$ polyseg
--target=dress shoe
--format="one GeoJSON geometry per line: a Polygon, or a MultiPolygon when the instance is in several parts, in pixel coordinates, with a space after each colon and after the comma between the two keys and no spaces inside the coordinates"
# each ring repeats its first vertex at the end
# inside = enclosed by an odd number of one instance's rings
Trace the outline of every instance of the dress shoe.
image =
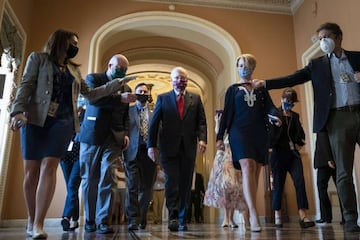
{"type": "Polygon", "coordinates": [[[331,220],[330,220],[319,219],[314,222],[318,224],[331,223],[331,220]]]}
{"type": "Polygon", "coordinates": [[[251,226],[250,228],[251,232],[261,232],[261,230],[262,230],[260,226],[259,225],[257,226],[251,226]]]}
{"type": "Polygon", "coordinates": [[[112,227],[106,224],[99,224],[97,229],[96,232],[100,234],[105,234],[114,233],[114,231],[112,227]]]}
{"type": "Polygon", "coordinates": [[[71,228],[70,226],[70,231],[75,231],[75,229],[79,228],[79,224],[78,221],[73,221],[72,224],[71,228]]]}
{"type": "Polygon", "coordinates": [[[178,230],[179,231],[188,231],[188,229],[187,225],[179,225],[178,230]]]}
{"type": "Polygon", "coordinates": [[[32,239],[46,239],[48,235],[47,234],[47,233],[42,230],[34,229],[32,233],[32,239]]]}
{"type": "Polygon", "coordinates": [[[178,231],[179,229],[179,224],[178,220],[174,219],[172,220],[170,220],[168,227],[169,230],[173,232],[178,231]]]}
{"type": "Polygon", "coordinates": [[[95,222],[91,221],[86,221],[84,229],[85,229],[85,231],[89,233],[89,232],[93,232],[96,231],[96,226],[95,222]]]}
{"type": "Polygon", "coordinates": [[[140,229],[144,230],[146,228],[146,224],[144,223],[140,223],[139,226],[140,229]]]}
{"type": "Polygon", "coordinates": [[[63,231],[70,231],[70,222],[68,218],[64,217],[63,217],[61,221],[61,226],[62,224],[63,231]]]}
{"type": "Polygon", "coordinates": [[[304,229],[307,228],[315,226],[315,222],[314,221],[310,221],[306,222],[304,220],[308,217],[305,217],[301,220],[299,220],[300,227],[304,229]]]}
{"type": "Polygon", "coordinates": [[[357,222],[345,222],[344,226],[343,224],[344,228],[344,231],[347,232],[351,232],[356,233],[360,232],[360,227],[355,223],[357,222]]]}
{"type": "Polygon", "coordinates": [[[130,223],[128,226],[128,230],[130,231],[134,231],[139,229],[138,225],[135,223],[130,223]]]}
{"type": "Polygon", "coordinates": [[[228,226],[231,228],[238,228],[238,225],[233,223],[228,226]]]}

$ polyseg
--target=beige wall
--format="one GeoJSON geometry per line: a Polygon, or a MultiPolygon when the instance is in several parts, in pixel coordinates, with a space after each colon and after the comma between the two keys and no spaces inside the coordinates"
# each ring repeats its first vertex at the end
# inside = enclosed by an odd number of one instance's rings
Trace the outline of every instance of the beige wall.
{"type": "MultiPolygon", "coordinates": [[[[264,78],[286,74],[294,71],[301,66],[301,54],[312,45],[310,38],[319,24],[329,20],[339,22],[343,27],[344,33],[344,47],[351,49],[356,49],[355,40],[359,33],[354,30],[357,20],[357,16],[354,9],[360,5],[357,0],[347,0],[343,1],[329,0],[318,1],[318,12],[316,17],[311,11],[315,1],[307,0],[294,16],[260,13],[226,9],[210,8],[203,8],[188,6],[176,6],[176,12],[192,15],[205,19],[219,26],[231,34],[238,43],[242,52],[252,53],[257,57],[258,61],[255,77],[264,78]],[[325,8],[326,3],[332,6],[325,8]],[[335,18],[327,19],[328,15],[335,18]]],[[[124,0],[120,1],[116,0],[93,1],[81,0],[64,0],[56,4],[52,1],[44,0],[25,1],[21,0],[8,0],[27,33],[27,46],[25,55],[34,50],[41,50],[50,33],[59,28],[71,29],[79,33],[80,39],[80,51],[76,60],[82,64],[81,68],[83,75],[87,74],[90,42],[97,29],[110,20],[127,14],[144,11],[169,11],[167,4],[148,4],[124,0]]],[[[15,136],[9,169],[2,219],[24,219],[26,215],[21,187],[22,175],[22,166],[18,143],[18,136],[15,136]]],[[[65,189],[62,175],[58,173],[58,182],[54,200],[47,216],[57,218],[61,215],[65,194],[65,189]]],[[[304,157],[306,180],[310,205],[310,214],[314,214],[314,204],[312,190],[311,160],[306,156],[311,156],[309,148],[305,148],[304,157]]],[[[292,185],[287,184],[288,203],[290,215],[297,215],[297,210],[292,185]]],[[[261,186],[258,192],[258,206],[260,215],[264,215],[265,211],[263,202],[264,196],[261,179],[260,181],[261,186]]],[[[271,92],[275,105],[279,103],[279,89],[271,92]]],[[[298,106],[294,109],[302,114],[305,108],[298,106]]],[[[302,118],[304,126],[308,127],[307,120],[302,118]]],[[[298,91],[302,93],[302,87],[296,87],[298,91]]],[[[126,51],[126,46],[121,46],[126,51]]]]}

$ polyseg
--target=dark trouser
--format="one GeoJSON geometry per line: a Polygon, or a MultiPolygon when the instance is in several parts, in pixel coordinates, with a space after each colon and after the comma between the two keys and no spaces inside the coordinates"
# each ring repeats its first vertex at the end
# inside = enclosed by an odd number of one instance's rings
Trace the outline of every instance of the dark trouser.
{"type": "Polygon", "coordinates": [[[79,192],[78,194],[80,183],[81,183],[80,168],[80,162],[79,160],[73,161],[69,161],[62,160],[60,163],[64,175],[65,183],[66,181],[67,193],[64,209],[63,212],[63,217],[66,217],[75,221],[79,220],[79,192]]]}
{"type": "Polygon", "coordinates": [[[139,222],[142,224],[146,224],[147,214],[148,209],[152,196],[152,190],[156,177],[156,164],[148,157],[146,145],[139,145],[138,151],[137,155],[135,159],[130,161],[125,161],[126,191],[126,198],[125,202],[126,214],[129,224],[138,224],[139,222]]]}
{"type": "MultiPolygon", "coordinates": [[[[336,186],[336,170],[327,166],[326,167],[322,167],[318,168],[317,175],[317,185],[319,198],[321,219],[325,220],[326,221],[332,221],[332,208],[330,199],[327,191],[328,187],[328,183],[331,177],[332,177],[335,184],[336,186]]],[[[340,204],[340,208],[342,216],[342,221],[344,221],[343,217],[343,213],[341,205],[340,204]]]]}
{"type": "Polygon", "coordinates": [[[296,193],[296,197],[298,209],[308,209],[308,203],[303,172],[303,167],[301,159],[298,152],[294,152],[290,150],[278,149],[273,149],[270,160],[273,178],[273,187],[274,185],[272,196],[272,206],[274,210],[280,210],[284,188],[287,172],[289,172],[293,181],[296,193]]]}
{"type": "Polygon", "coordinates": [[[353,176],[354,152],[356,143],[360,144],[360,112],[353,112],[331,111],[329,117],[327,128],[332,151],[336,165],[336,183],[345,221],[351,223],[356,223],[358,218],[357,204],[353,176]]]}
{"type": "Polygon", "coordinates": [[[189,223],[191,222],[192,214],[192,207],[194,204],[194,210],[195,222],[199,224],[202,219],[202,217],[201,198],[200,193],[196,193],[195,190],[191,190],[190,200],[189,207],[187,213],[187,219],[189,223]]]}
{"type": "Polygon", "coordinates": [[[185,155],[184,145],[182,143],[178,153],[175,157],[170,157],[162,156],[161,161],[164,170],[165,176],[165,187],[166,205],[168,209],[169,213],[169,220],[178,220],[181,225],[185,224],[186,210],[188,208],[193,174],[194,169],[195,159],[189,158],[185,155]]]}

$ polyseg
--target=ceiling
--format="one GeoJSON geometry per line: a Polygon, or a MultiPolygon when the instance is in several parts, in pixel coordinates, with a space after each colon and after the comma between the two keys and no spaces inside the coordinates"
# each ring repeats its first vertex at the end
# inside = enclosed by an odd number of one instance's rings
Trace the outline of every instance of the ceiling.
{"type": "Polygon", "coordinates": [[[263,12],[275,13],[293,15],[299,7],[300,7],[304,0],[136,0],[134,1],[149,2],[169,4],[169,9],[172,10],[178,5],[187,5],[208,7],[212,7],[233,9],[263,12]]]}

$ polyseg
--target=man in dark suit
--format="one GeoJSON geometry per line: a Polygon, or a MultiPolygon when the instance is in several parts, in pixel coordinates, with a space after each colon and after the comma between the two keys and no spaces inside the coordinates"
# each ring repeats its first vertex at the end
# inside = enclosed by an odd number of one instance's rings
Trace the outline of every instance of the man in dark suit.
{"type": "Polygon", "coordinates": [[[191,224],[192,212],[192,207],[194,204],[194,211],[195,223],[199,223],[203,222],[202,205],[203,197],[205,193],[205,190],[203,176],[195,171],[194,171],[192,179],[192,183],[190,196],[190,200],[189,207],[187,211],[187,222],[191,224]]]}
{"type": "MultiPolygon", "coordinates": [[[[114,174],[118,159],[122,155],[122,151],[128,147],[129,143],[128,133],[129,125],[129,102],[136,100],[136,94],[127,93],[132,91],[126,84],[118,94],[102,98],[96,101],[90,101],[86,106],[86,111],[79,135],[80,147],[80,168],[82,180],[82,187],[86,220],[84,228],[86,232],[92,232],[96,230],[101,234],[112,233],[111,222],[114,198],[113,195],[115,191],[116,185],[114,174]]],[[[89,74],[86,78],[87,84],[93,88],[104,85],[113,79],[125,77],[126,71],[129,63],[125,56],[118,54],[110,58],[107,71],[102,73],[89,74]]]]}
{"type": "Polygon", "coordinates": [[[254,86],[259,87],[265,85],[267,89],[272,89],[288,87],[304,83],[308,81],[312,81],[314,96],[314,112],[313,131],[316,133],[326,130],[328,133],[331,146],[337,171],[337,186],[345,220],[344,229],[347,232],[360,232],[360,228],[357,224],[358,215],[356,194],[353,179],[353,174],[354,152],[356,143],[359,144],[360,134],[359,126],[360,118],[360,52],[342,50],[342,31],[338,25],[334,23],[325,23],[319,27],[317,31],[320,42],[320,48],[326,53],[324,56],[311,60],[307,66],[291,75],[284,77],[262,81],[254,81],[254,86]]]}
{"type": "Polygon", "coordinates": [[[153,185],[156,177],[156,165],[148,156],[146,143],[148,135],[148,128],[152,115],[152,113],[148,107],[147,102],[149,95],[149,89],[145,83],[139,83],[135,88],[135,93],[138,97],[136,104],[130,107],[129,112],[130,123],[129,130],[130,144],[124,155],[124,162],[126,178],[126,203],[125,201],[126,214],[128,221],[128,230],[138,230],[138,224],[141,229],[146,229],[147,219],[147,212],[151,198],[153,185]]]}
{"type": "Polygon", "coordinates": [[[186,231],[187,227],[185,223],[185,214],[188,207],[191,187],[192,176],[194,168],[197,147],[202,154],[206,150],[207,130],[206,119],[204,109],[199,95],[186,91],[187,81],[187,71],[181,67],[175,67],[171,73],[171,81],[173,85],[173,91],[162,94],[158,96],[150,127],[148,145],[148,155],[154,162],[158,155],[157,145],[158,131],[161,123],[160,140],[160,161],[165,173],[166,180],[165,185],[166,204],[169,212],[169,223],[168,228],[172,231],[186,231]]]}

